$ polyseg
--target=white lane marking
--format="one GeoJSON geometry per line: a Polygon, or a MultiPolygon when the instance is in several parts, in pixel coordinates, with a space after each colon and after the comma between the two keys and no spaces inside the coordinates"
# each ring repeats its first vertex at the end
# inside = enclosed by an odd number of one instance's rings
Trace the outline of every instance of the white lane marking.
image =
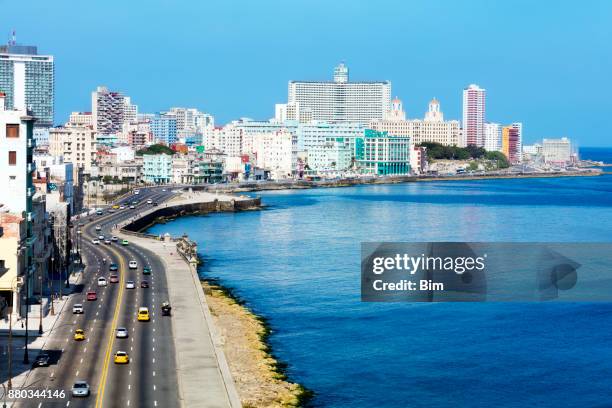
{"type": "Polygon", "coordinates": [[[156,399],[154,402],[154,406],[157,406],[157,402],[156,399]]]}
{"type": "Polygon", "coordinates": [[[42,402],[38,404],[38,408],[40,408],[42,406],[42,402]]]}
{"type": "Polygon", "coordinates": [[[50,376],[50,377],[54,377],[54,372],[52,372],[50,376]]]}
{"type": "Polygon", "coordinates": [[[130,369],[129,373],[130,377],[132,375],[132,371],[130,369]]]}
{"type": "Polygon", "coordinates": [[[154,377],[156,374],[156,372],[154,371],[152,373],[154,377]]]}
{"type": "Polygon", "coordinates": [[[66,403],[66,407],[68,407],[70,405],[70,401],[67,401],[66,403]]]}
{"type": "Polygon", "coordinates": [[[154,352],[155,351],[155,347],[152,347],[152,351],[154,352]]]}
{"type": "Polygon", "coordinates": [[[83,358],[80,359],[80,364],[84,363],[83,362],[83,358]]]}
{"type": "Polygon", "coordinates": [[[156,386],[154,383],[153,388],[154,392],[156,390],[156,386]]]}
{"type": "Polygon", "coordinates": [[[75,374],[76,377],[78,377],[79,371],[78,369],[75,374]]]}
{"type": "Polygon", "coordinates": [[[131,384],[128,384],[128,390],[131,390],[131,384]]]}
{"type": "Polygon", "coordinates": [[[84,350],[85,353],[87,351],[87,347],[85,347],[84,350]]]}
{"type": "Polygon", "coordinates": [[[155,358],[152,358],[152,363],[155,363],[155,358]]]}
{"type": "Polygon", "coordinates": [[[127,406],[130,406],[130,400],[127,401],[127,406]]]}

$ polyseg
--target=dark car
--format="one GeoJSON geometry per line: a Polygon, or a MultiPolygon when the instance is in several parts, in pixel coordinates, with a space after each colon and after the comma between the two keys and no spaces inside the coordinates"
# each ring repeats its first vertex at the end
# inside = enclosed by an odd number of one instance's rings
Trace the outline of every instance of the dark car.
{"type": "Polygon", "coordinates": [[[111,265],[110,263],[109,269],[111,272],[114,271],[118,271],[118,267],[117,264],[113,263],[111,265]]]}
{"type": "Polygon", "coordinates": [[[50,357],[49,355],[45,353],[40,353],[36,358],[32,365],[34,367],[48,367],[50,364],[50,357]]]}
{"type": "Polygon", "coordinates": [[[149,284],[148,281],[145,280],[141,282],[141,288],[149,288],[149,284]]]}
{"type": "Polygon", "coordinates": [[[153,202],[152,205],[154,206],[158,206],[158,203],[157,202],[153,202]]]}

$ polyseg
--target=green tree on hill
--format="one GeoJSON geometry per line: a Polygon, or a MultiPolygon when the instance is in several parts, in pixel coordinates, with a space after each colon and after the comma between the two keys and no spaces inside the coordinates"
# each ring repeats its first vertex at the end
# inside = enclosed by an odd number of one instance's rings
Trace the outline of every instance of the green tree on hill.
{"type": "Polygon", "coordinates": [[[172,149],[167,146],[160,144],[156,144],[152,145],[137,151],[135,155],[141,156],[145,154],[165,154],[172,155],[175,153],[172,149]]]}

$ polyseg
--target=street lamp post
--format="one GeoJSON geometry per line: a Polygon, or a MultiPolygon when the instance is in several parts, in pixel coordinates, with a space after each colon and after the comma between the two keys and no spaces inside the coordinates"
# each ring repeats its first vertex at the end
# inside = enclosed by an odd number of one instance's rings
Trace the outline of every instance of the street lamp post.
{"type": "Polygon", "coordinates": [[[28,347],[28,338],[29,332],[28,334],[29,310],[29,298],[28,300],[29,290],[30,271],[29,267],[26,270],[26,275],[25,279],[26,291],[25,301],[26,305],[26,317],[25,330],[24,347],[24,351],[23,364],[29,364],[28,347]]]}
{"type": "Polygon", "coordinates": [[[43,310],[42,295],[43,288],[42,281],[42,272],[41,270],[39,277],[38,277],[40,285],[39,284],[40,288],[39,301],[40,299],[39,306],[39,331],[38,329],[39,334],[43,334],[43,324],[42,326],[43,315],[42,308],[43,310]]]}
{"type": "Polygon", "coordinates": [[[54,257],[52,254],[51,259],[51,288],[50,292],[51,306],[51,315],[53,316],[55,315],[54,306],[53,280],[55,271],[54,268],[54,257]]]}

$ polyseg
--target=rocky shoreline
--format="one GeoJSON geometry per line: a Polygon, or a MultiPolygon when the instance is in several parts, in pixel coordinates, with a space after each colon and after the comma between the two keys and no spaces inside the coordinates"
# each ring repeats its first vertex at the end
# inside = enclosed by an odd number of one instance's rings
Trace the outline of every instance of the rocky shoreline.
{"type": "Polygon", "coordinates": [[[223,350],[226,356],[243,408],[262,408],[266,407],[279,408],[300,407],[311,398],[312,393],[301,385],[288,381],[284,371],[284,363],[280,362],[273,356],[267,341],[271,331],[264,318],[256,315],[238,298],[228,289],[223,287],[215,280],[203,280],[202,284],[215,325],[221,336],[223,350]]]}

